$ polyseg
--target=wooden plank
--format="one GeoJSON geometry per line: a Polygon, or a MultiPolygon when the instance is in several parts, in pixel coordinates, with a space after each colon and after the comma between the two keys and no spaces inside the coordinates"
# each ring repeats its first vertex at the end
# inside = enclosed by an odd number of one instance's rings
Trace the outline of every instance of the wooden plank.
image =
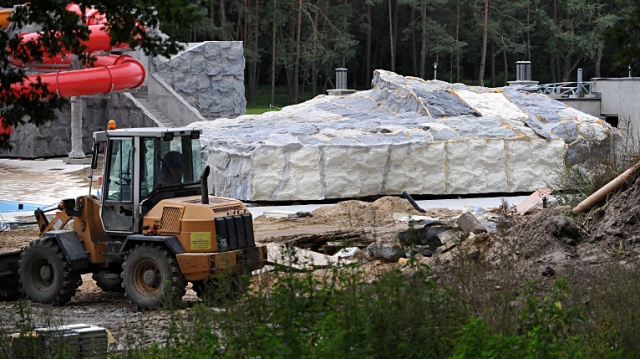
{"type": "Polygon", "coordinates": [[[528,197],[526,199],[516,206],[516,212],[521,215],[525,214],[525,213],[536,205],[546,197],[552,193],[552,189],[548,188],[542,188],[537,190],[528,197]]]}

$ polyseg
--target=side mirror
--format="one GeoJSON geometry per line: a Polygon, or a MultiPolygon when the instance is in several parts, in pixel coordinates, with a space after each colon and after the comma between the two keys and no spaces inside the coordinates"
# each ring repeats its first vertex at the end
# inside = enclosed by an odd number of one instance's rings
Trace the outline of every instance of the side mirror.
{"type": "Polygon", "coordinates": [[[98,142],[94,142],[92,154],[91,167],[91,169],[97,169],[98,161],[98,156],[99,144],[98,142]]]}

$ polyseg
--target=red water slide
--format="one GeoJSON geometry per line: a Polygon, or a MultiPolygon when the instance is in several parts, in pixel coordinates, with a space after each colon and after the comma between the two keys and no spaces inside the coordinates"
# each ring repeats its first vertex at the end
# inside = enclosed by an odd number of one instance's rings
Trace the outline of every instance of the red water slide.
{"type": "MultiPolygon", "coordinates": [[[[62,97],[78,96],[100,94],[108,94],[114,91],[122,91],[137,88],[143,84],[146,74],[144,66],[138,61],[127,55],[110,55],[108,56],[97,56],[95,61],[90,68],[75,69],[28,76],[24,82],[13,84],[12,89],[18,93],[33,91],[29,84],[37,82],[39,77],[42,83],[46,84],[49,90],[62,97]]],[[[89,40],[84,43],[88,52],[108,52],[129,46],[125,44],[111,46],[109,36],[103,29],[104,16],[93,9],[88,9],[83,16],[77,4],[68,4],[67,10],[77,13],[89,27],[91,32],[89,40]]],[[[46,56],[40,64],[29,64],[30,67],[38,69],[69,68],[71,61],[70,53],[54,56],[46,56]]],[[[22,42],[37,41],[40,35],[36,33],[22,36],[22,42]]],[[[12,134],[12,128],[3,129],[1,117],[0,120],[0,133],[12,134]]],[[[17,66],[23,66],[21,62],[13,61],[17,66]]]]}

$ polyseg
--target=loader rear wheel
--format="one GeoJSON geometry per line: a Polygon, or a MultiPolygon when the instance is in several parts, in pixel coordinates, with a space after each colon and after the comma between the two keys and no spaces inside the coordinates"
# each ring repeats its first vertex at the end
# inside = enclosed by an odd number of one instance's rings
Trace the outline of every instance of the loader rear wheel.
{"type": "Polygon", "coordinates": [[[29,246],[25,248],[22,253],[18,272],[20,283],[25,294],[28,298],[36,302],[60,305],[67,303],[75,294],[77,287],[83,282],[79,273],[72,270],[70,264],[64,255],[57,243],[50,239],[40,239],[31,242],[29,246]]]}
{"type": "Polygon", "coordinates": [[[165,248],[148,244],[140,244],[133,249],[126,258],[123,264],[122,279],[126,295],[132,303],[142,309],[152,309],[164,306],[169,306],[180,302],[186,291],[186,281],[181,273],[175,257],[165,248]]]}
{"type": "Polygon", "coordinates": [[[92,277],[95,281],[97,286],[106,292],[116,292],[123,293],[124,289],[122,284],[123,282],[120,273],[115,273],[105,270],[100,270],[102,271],[95,272],[92,277]]]}

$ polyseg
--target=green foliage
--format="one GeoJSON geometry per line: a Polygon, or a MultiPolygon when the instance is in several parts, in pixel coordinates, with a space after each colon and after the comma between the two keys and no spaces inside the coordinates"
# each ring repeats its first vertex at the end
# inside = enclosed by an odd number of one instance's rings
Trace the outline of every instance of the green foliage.
{"type": "Polygon", "coordinates": [[[497,333],[485,324],[483,320],[472,317],[459,333],[456,342],[455,352],[452,358],[590,358],[589,349],[579,336],[574,334],[574,325],[582,321],[579,307],[567,307],[567,293],[568,287],[566,281],[561,279],[555,282],[549,294],[541,298],[536,290],[533,281],[527,284],[522,298],[524,302],[522,310],[519,315],[518,327],[514,329],[516,334],[497,333]]]}
{"type": "Polygon", "coordinates": [[[640,304],[640,286],[637,279],[640,274],[640,270],[621,266],[616,263],[606,267],[593,278],[593,283],[597,283],[597,289],[586,294],[584,290],[577,290],[575,295],[580,302],[587,303],[583,310],[585,320],[588,326],[582,330],[587,333],[588,343],[593,350],[595,357],[611,357],[634,358],[640,350],[640,333],[637,329],[640,325],[640,316],[634,311],[640,304]]]}
{"type": "Polygon", "coordinates": [[[636,74],[640,69],[640,45],[637,40],[640,35],[640,7],[635,6],[632,14],[622,14],[622,19],[608,27],[603,36],[615,46],[615,52],[613,57],[614,65],[619,69],[625,70],[629,66],[636,74]]]}
{"type": "MultiPolygon", "coordinates": [[[[20,84],[26,77],[25,69],[13,65],[11,61],[24,63],[39,62],[44,58],[61,54],[72,54],[77,55],[80,63],[92,63],[92,55],[85,52],[86,46],[84,42],[89,38],[89,28],[81,22],[78,15],[65,9],[69,1],[53,0],[35,0],[29,2],[27,6],[17,6],[10,17],[11,24],[10,31],[0,31],[0,48],[8,49],[0,54],[0,117],[5,128],[9,126],[17,127],[26,123],[41,125],[55,118],[55,110],[61,110],[68,102],[52,92],[38,79],[29,84],[20,84]],[[41,35],[38,41],[22,43],[19,34],[26,25],[33,29],[35,25],[41,35]]],[[[111,44],[127,44],[132,48],[140,47],[147,55],[158,55],[169,56],[178,52],[182,48],[177,39],[188,31],[187,23],[197,23],[202,17],[195,5],[185,0],[126,1],[98,0],[89,3],[78,4],[84,11],[90,4],[106,15],[107,23],[106,27],[111,37],[111,44]],[[167,37],[151,29],[160,26],[172,37],[167,37]]],[[[0,136],[0,150],[9,148],[9,137],[5,134],[0,136]]]]}
{"type": "MultiPolygon", "coordinates": [[[[166,311],[168,329],[165,339],[149,344],[137,343],[134,338],[140,334],[130,332],[126,350],[109,354],[111,358],[145,359],[150,358],[428,358],[631,358],[640,350],[640,338],[636,329],[640,323],[640,316],[634,315],[632,309],[640,305],[640,294],[636,279],[639,271],[612,266],[593,279],[593,292],[571,289],[565,279],[559,279],[548,288],[533,282],[515,283],[504,291],[523,290],[518,296],[484,296],[488,286],[469,287],[468,297],[460,298],[461,294],[435,281],[428,267],[418,265],[413,261],[410,272],[397,270],[372,276],[357,265],[305,273],[281,269],[263,276],[265,283],[256,283],[245,296],[236,301],[225,301],[212,307],[200,303],[187,310],[174,309],[166,311]],[[512,311],[487,310],[492,306],[510,306],[512,311]],[[476,307],[485,309],[468,310],[468,301],[477,302],[476,307]],[[571,303],[588,301],[589,305],[578,307],[571,303]]],[[[33,313],[31,307],[22,301],[18,307],[17,325],[22,333],[29,333],[34,327],[54,325],[54,321],[33,313]]],[[[40,346],[31,341],[22,341],[20,347],[11,347],[6,340],[0,340],[0,355],[9,358],[43,357],[40,346]]],[[[70,357],[68,348],[60,347],[51,352],[51,357],[61,358],[70,357]]],[[[469,270],[452,267],[452,271],[469,270]]]]}

